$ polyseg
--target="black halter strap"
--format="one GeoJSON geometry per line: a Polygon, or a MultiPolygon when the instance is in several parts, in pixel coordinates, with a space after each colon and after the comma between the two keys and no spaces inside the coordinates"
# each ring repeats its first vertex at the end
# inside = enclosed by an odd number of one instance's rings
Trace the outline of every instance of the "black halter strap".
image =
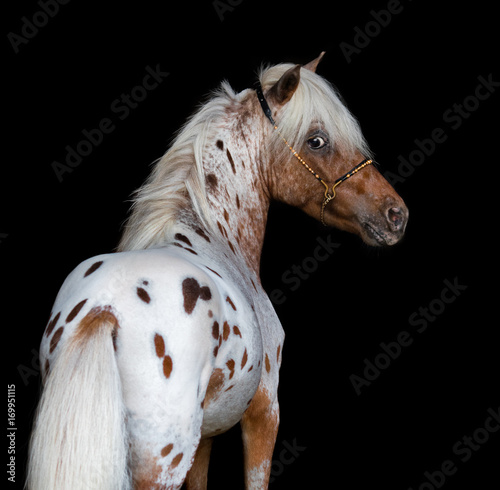
{"type": "Polygon", "coordinates": [[[272,116],[272,112],[264,96],[260,82],[256,82],[255,86],[255,90],[262,109],[264,113],[269,120],[273,125],[273,126],[277,126],[272,116]]]}
{"type": "Polygon", "coordinates": [[[331,194],[328,184],[321,178],[319,174],[310,167],[300,156],[297,152],[288,142],[283,136],[279,130],[277,124],[272,116],[272,112],[264,96],[261,84],[257,81],[255,85],[255,89],[259,102],[264,113],[275,129],[289,148],[293,154],[306,169],[316,177],[325,187],[324,199],[322,205],[320,216],[321,223],[326,226],[324,219],[324,211],[327,204],[336,197],[336,187],[353,175],[365,167],[373,163],[371,159],[366,158],[354,167],[348,172],[336,180],[331,187],[331,194]]]}

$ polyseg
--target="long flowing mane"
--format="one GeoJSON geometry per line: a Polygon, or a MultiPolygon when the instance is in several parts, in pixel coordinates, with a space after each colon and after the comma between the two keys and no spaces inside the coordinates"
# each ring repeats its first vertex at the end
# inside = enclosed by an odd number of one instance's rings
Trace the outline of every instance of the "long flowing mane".
{"type": "Polygon", "coordinates": [[[135,191],[131,213],[125,225],[124,232],[118,248],[119,251],[150,248],[166,243],[171,239],[170,232],[177,220],[179,211],[189,205],[194,208],[205,226],[212,228],[209,215],[205,189],[205,180],[202,167],[203,150],[215,127],[214,123],[222,118],[230,104],[234,103],[238,97],[227,83],[223,82],[219,90],[215,91],[207,102],[200,107],[179,131],[170,148],[155,164],[150,175],[142,187],[135,191]]]}
{"type": "MultiPolygon", "coordinates": [[[[150,248],[168,243],[172,238],[171,233],[180,211],[188,206],[194,209],[203,225],[209,229],[214,229],[209,212],[202,165],[204,148],[215,134],[218,124],[227,115],[229,107],[239,103],[247,95],[248,91],[236,94],[227,82],[223,82],[218,90],[213,93],[207,102],[200,107],[180,130],[168,151],[157,161],[145,184],[135,192],[130,215],[125,224],[122,238],[118,247],[118,251],[150,248]]],[[[330,139],[344,153],[360,152],[366,156],[370,156],[370,152],[356,120],[342,102],[336,91],[328,81],[308,70],[302,70],[300,85],[280,117],[279,126],[281,131],[294,146],[298,146],[306,137],[312,123],[316,122],[328,130],[330,139]]],[[[262,68],[259,73],[259,79],[264,91],[270,88],[293,64],[285,63],[262,68]]],[[[288,151],[274,131],[271,151],[288,151]]]]}

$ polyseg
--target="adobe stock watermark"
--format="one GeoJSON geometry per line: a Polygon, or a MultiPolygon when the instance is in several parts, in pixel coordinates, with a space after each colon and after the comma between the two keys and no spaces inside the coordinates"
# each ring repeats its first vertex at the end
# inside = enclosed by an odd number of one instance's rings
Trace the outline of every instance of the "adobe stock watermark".
{"type": "Polygon", "coordinates": [[[296,439],[294,438],[291,445],[288,441],[283,441],[282,446],[277,459],[273,459],[271,463],[271,470],[270,483],[273,483],[277,477],[281,476],[284,471],[285,471],[285,467],[290,465],[294,463],[300,455],[303,452],[308,448],[298,445],[296,439]]]}
{"type": "Polygon", "coordinates": [[[211,3],[221,22],[225,20],[225,14],[229,12],[233,12],[235,8],[241,4],[244,0],[215,0],[211,3]]]}
{"type": "Polygon", "coordinates": [[[281,278],[284,288],[277,288],[270,292],[269,296],[273,304],[280,305],[284,303],[287,299],[286,290],[295,291],[303,284],[303,282],[310,278],[313,273],[318,270],[320,263],[324,262],[329,259],[334,252],[340,247],[340,243],[333,242],[331,235],[328,235],[325,240],[320,236],[315,239],[317,244],[311,255],[304,258],[300,264],[294,264],[288,269],[282,273],[281,278]]]}
{"type": "Polygon", "coordinates": [[[30,352],[32,355],[30,365],[20,364],[17,366],[17,370],[23,382],[24,386],[28,386],[31,377],[35,376],[37,378],[41,371],[39,350],[32,348],[30,352]]]}
{"type": "MultiPolygon", "coordinates": [[[[369,46],[373,39],[377,37],[392,21],[396,15],[400,14],[405,9],[400,0],[389,0],[386,5],[386,8],[378,11],[372,10],[370,12],[371,19],[362,26],[354,26],[354,35],[351,43],[343,41],[338,45],[345,58],[347,63],[351,63],[353,56],[361,53],[363,49],[369,46]]],[[[412,2],[410,0],[405,1],[412,2]]]]}
{"type": "MultiPolygon", "coordinates": [[[[358,397],[362,392],[362,388],[371,386],[380,376],[382,372],[388,369],[401,355],[404,349],[412,344],[414,340],[414,333],[407,330],[403,330],[397,334],[395,339],[387,343],[383,342],[379,343],[380,351],[373,359],[364,358],[364,366],[361,374],[350,374],[349,379],[358,397]]],[[[444,279],[444,287],[441,291],[439,296],[429,302],[428,306],[422,306],[410,314],[408,320],[408,324],[414,329],[417,334],[421,334],[425,332],[430,324],[434,323],[445,311],[448,306],[457,300],[467,289],[467,285],[460,283],[459,277],[455,277],[452,281],[444,279]]]]}
{"type": "Polygon", "coordinates": [[[424,481],[421,482],[418,487],[409,487],[408,490],[433,490],[442,488],[451,476],[453,476],[459,471],[460,465],[469,461],[477,451],[479,451],[489,440],[491,436],[500,430],[500,407],[487,409],[487,415],[482,425],[475,430],[469,435],[465,435],[453,445],[451,451],[454,457],[444,460],[438,469],[424,472],[424,481]]]}
{"type": "Polygon", "coordinates": [[[407,156],[399,155],[397,159],[398,161],[397,172],[385,171],[383,174],[387,181],[392,185],[405,182],[414,172],[416,168],[424,164],[427,159],[433,155],[439,145],[447,141],[449,130],[454,131],[459,129],[462,125],[474,112],[478,110],[482,103],[490,98],[500,86],[500,82],[493,79],[493,74],[491,73],[485,77],[481,75],[476,78],[478,82],[473,93],[467,96],[459,103],[455,103],[443,112],[442,119],[446,126],[433,129],[428,137],[414,140],[415,147],[407,156]]]}
{"type": "Polygon", "coordinates": [[[66,145],[65,149],[64,164],[56,160],[52,162],[51,166],[59,182],[62,184],[65,174],[70,173],[81,164],[84,158],[89,156],[93,151],[97,147],[102,143],[105,137],[115,131],[118,121],[123,121],[129,116],[131,112],[139,106],[139,104],[145,100],[150,92],[156,89],[170,74],[161,70],[159,63],[153,68],[149,65],[145,67],[146,73],[143,78],[141,83],[135,86],[127,93],[123,93],[110,104],[110,111],[113,117],[105,117],[100,120],[94,128],[88,129],[84,129],[80,132],[82,137],[78,142],[71,145],[66,145]]]}
{"type": "Polygon", "coordinates": [[[60,6],[67,5],[71,0],[38,0],[37,5],[41,8],[29,17],[25,16],[21,17],[21,25],[18,33],[10,31],[7,35],[7,37],[15,54],[19,54],[21,46],[25,45],[39,33],[40,29],[44,28],[49,22],[52,19],[60,12],[60,6]]]}

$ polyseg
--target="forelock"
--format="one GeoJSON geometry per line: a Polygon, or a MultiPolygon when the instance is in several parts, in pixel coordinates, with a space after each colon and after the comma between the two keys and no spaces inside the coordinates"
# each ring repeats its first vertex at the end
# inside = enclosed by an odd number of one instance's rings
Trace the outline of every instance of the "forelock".
{"type": "MultiPolygon", "coordinates": [[[[372,155],[362,134],[359,124],[342,101],[337,91],[326,79],[307,69],[302,69],[300,73],[301,77],[299,86],[291,99],[285,106],[276,122],[281,133],[293,147],[298,148],[304,143],[312,126],[317,126],[326,132],[334,148],[347,154],[351,154],[358,151],[367,157],[372,155]]],[[[264,92],[270,89],[293,64],[286,63],[260,69],[260,81],[264,92]]],[[[275,133],[275,141],[278,149],[280,143],[276,138],[282,139],[275,133]]]]}

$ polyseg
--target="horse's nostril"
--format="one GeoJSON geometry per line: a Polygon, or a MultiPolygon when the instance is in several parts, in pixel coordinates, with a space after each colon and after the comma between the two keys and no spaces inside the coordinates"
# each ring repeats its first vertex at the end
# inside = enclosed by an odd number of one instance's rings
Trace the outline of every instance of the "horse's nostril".
{"type": "Polygon", "coordinates": [[[398,230],[403,225],[404,221],[404,215],[400,207],[392,207],[388,209],[387,213],[387,217],[391,226],[394,230],[398,230]]]}
{"type": "Polygon", "coordinates": [[[397,207],[393,207],[388,210],[388,215],[390,220],[394,222],[401,218],[401,209],[397,207]]]}

